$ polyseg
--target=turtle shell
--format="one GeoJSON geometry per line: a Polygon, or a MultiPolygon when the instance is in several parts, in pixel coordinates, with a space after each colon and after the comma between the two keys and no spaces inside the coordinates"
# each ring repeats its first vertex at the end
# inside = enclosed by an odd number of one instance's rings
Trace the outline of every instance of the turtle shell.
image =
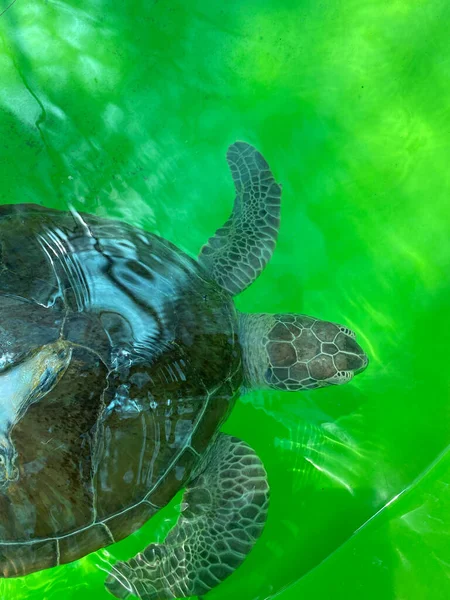
{"type": "Polygon", "coordinates": [[[18,479],[0,488],[0,575],[11,578],[71,561],[130,535],[170,500],[184,484],[230,410],[242,380],[241,357],[236,332],[236,314],[231,298],[209,279],[197,263],[166,240],[125,224],[84,214],[51,210],[33,205],[0,206],[0,376],[4,376],[35,350],[64,337],[73,349],[70,364],[57,385],[39,401],[31,405],[12,430],[11,437],[17,452],[18,479]]]}

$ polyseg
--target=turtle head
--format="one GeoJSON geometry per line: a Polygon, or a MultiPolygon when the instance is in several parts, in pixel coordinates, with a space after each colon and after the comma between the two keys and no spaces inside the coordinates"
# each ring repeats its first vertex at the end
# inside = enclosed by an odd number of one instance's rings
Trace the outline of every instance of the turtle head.
{"type": "Polygon", "coordinates": [[[305,390],[346,383],[367,367],[368,357],[356,340],[356,334],[345,326],[303,315],[291,314],[258,314],[248,315],[242,314],[240,318],[240,338],[243,349],[244,368],[246,383],[249,387],[270,388],[291,391],[305,390]]]}
{"type": "MultiPolygon", "coordinates": [[[[310,330],[320,340],[320,349],[316,345],[317,352],[308,363],[310,376],[317,381],[317,385],[311,382],[310,387],[325,387],[329,385],[340,385],[349,381],[356,375],[364,371],[368,364],[368,357],[356,340],[356,334],[346,326],[330,322],[316,320],[310,330]]],[[[303,350],[308,351],[298,342],[299,351],[303,350]]]]}

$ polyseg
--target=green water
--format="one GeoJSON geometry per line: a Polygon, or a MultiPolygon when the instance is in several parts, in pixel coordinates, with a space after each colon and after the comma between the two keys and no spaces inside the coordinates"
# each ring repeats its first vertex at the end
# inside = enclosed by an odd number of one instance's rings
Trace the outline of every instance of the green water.
{"type": "MultiPolygon", "coordinates": [[[[164,236],[192,255],[229,215],[234,193],[224,157],[228,144],[241,138],[259,147],[283,186],[282,223],[277,251],[263,275],[236,300],[243,311],[299,311],[352,326],[371,358],[370,367],[347,386],[304,393],[256,392],[241,399],[224,429],[247,440],[265,461],[272,488],[272,502],[267,529],[244,565],[207,598],[244,600],[318,598],[437,599],[450,597],[450,452],[449,368],[450,180],[449,176],[450,6],[446,0],[333,1],[301,0],[179,1],[109,0],[17,0],[0,18],[0,203],[35,202],[62,209],[70,201],[77,209],[124,219],[164,236]]],[[[72,564],[0,584],[0,597],[14,600],[111,599],[103,589],[104,569],[118,558],[128,558],[149,543],[162,538],[177,516],[177,500],[129,539],[72,564]]],[[[0,0],[0,14],[11,2],[0,0]]]]}

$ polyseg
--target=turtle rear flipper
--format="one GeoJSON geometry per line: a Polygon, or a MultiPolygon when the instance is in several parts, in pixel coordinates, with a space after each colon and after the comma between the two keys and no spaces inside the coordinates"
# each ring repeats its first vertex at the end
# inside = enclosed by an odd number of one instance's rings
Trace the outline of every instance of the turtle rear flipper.
{"type": "Polygon", "coordinates": [[[269,491],[266,472],[260,460],[247,444],[236,438],[221,434],[212,448],[207,466],[188,486],[183,499],[184,510],[177,524],[169,534],[164,544],[152,544],[134,558],[126,562],[117,563],[106,582],[107,589],[118,598],[126,598],[132,593],[142,600],[161,600],[186,597],[205,594],[231,574],[243,561],[262,532],[267,515],[269,491]]]}
{"type": "Polygon", "coordinates": [[[250,285],[262,271],[272,256],[277,240],[280,218],[281,185],[277,184],[266,161],[255,148],[245,142],[236,142],[228,148],[227,159],[235,185],[236,196],[232,214],[225,224],[211,237],[201,250],[198,260],[207,270],[212,278],[223,288],[233,295],[240,293],[250,285]]]}

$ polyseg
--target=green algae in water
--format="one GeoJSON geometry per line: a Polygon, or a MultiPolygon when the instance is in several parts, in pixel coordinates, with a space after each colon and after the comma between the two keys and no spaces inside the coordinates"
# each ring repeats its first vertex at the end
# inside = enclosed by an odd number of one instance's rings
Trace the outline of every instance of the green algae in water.
{"type": "MultiPolygon", "coordinates": [[[[267,530],[243,566],[208,597],[213,600],[232,597],[251,600],[279,595],[280,599],[315,598],[447,598],[450,592],[446,566],[450,561],[446,517],[450,500],[447,446],[450,441],[448,350],[450,338],[448,314],[450,268],[448,150],[449,113],[446,104],[450,55],[447,28],[450,10],[446,2],[269,2],[262,0],[226,3],[130,2],[27,2],[18,0],[0,18],[0,203],[34,202],[64,209],[70,201],[77,209],[123,219],[159,234],[193,255],[229,214],[233,189],[224,160],[228,144],[242,138],[258,146],[283,185],[282,225],[276,253],[263,275],[236,300],[243,311],[301,312],[344,323],[354,329],[371,358],[369,370],[345,387],[296,394],[254,393],[241,398],[224,430],[247,440],[264,460],[273,490],[267,530]]],[[[16,599],[109,598],[102,585],[110,563],[130,557],[147,544],[162,539],[176,517],[179,498],[130,538],[72,564],[20,579],[1,582],[0,597],[16,599]]]]}

